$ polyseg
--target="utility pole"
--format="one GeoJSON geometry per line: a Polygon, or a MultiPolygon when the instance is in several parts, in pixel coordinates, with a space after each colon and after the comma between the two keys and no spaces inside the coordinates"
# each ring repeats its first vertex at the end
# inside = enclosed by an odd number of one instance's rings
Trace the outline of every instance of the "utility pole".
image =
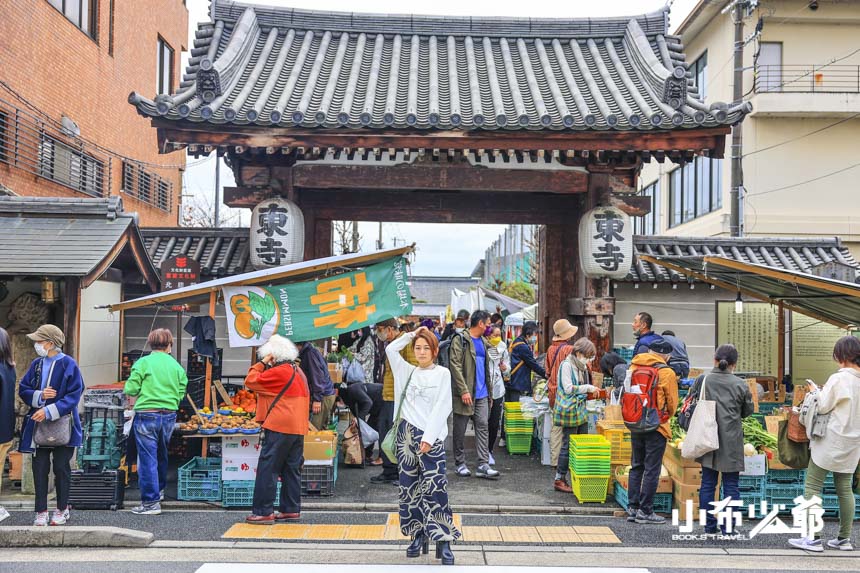
{"type": "Polygon", "coordinates": [[[359,250],[359,240],[358,221],[352,221],[352,253],[357,253],[359,250]]]}
{"type": "MultiPolygon", "coordinates": [[[[741,219],[741,199],[740,192],[742,184],[742,124],[738,123],[732,129],[731,160],[730,219],[730,234],[734,237],[743,237],[743,225],[741,219]]],[[[744,21],[744,10],[747,4],[746,0],[735,0],[732,13],[734,22],[734,53],[733,64],[734,68],[733,91],[733,105],[739,104],[743,96],[743,69],[744,41],[743,37],[744,21]]]]}
{"type": "Polygon", "coordinates": [[[220,158],[216,150],[215,175],[215,187],[214,210],[214,228],[220,228],[220,158]]]}
{"type": "Polygon", "coordinates": [[[378,233],[377,250],[382,250],[383,248],[383,226],[382,222],[379,222],[378,233]]]}

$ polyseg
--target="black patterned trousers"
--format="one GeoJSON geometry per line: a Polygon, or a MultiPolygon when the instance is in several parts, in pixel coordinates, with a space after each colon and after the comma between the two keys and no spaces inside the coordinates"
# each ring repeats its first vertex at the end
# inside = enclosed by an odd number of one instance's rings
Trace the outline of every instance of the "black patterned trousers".
{"type": "Polygon", "coordinates": [[[424,530],[432,541],[453,541],[461,537],[460,531],[455,527],[448,499],[446,471],[446,456],[443,442],[439,439],[425,455],[419,453],[423,431],[405,421],[401,420],[397,429],[396,448],[399,476],[399,512],[402,535],[413,537],[419,531],[424,530]]]}

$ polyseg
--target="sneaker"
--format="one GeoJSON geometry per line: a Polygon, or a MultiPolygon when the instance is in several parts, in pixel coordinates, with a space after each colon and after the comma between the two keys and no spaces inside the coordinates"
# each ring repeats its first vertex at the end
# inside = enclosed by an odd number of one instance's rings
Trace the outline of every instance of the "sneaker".
{"type": "Polygon", "coordinates": [[[635,522],[637,513],[638,513],[638,509],[634,508],[628,507],[626,511],[627,511],[627,522],[635,522]]]}
{"type": "Polygon", "coordinates": [[[496,462],[492,454],[489,454],[489,462],[488,460],[489,465],[493,466],[497,463],[496,462]]]}
{"type": "MultiPolygon", "coordinates": [[[[844,551],[853,551],[853,546],[849,538],[842,539],[836,538],[838,539],[832,539],[827,541],[827,547],[844,551]]],[[[2,521],[1,517],[0,521],[2,521]]]]}
{"type": "Polygon", "coordinates": [[[823,552],[824,548],[821,539],[796,538],[798,539],[788,539],[789,545],[794,548],[814,552],[823,552]]]}
{"type": "Polygon", "coordinates": [[[0,522],[1,522],[10,517],[10,515],[8,511],[2,506],[0,506],[0,522]]]}
{"type": "Polygon", "coordinates": [[[50,523],[51,526],[64,525],[70,518],[70,513],[68,508],[64,509],[66,510],[61,511],[58,509],[55,510],[51,518],[50,523]]]}
{"type": "Polygon", "coordinates": [[[496,479],[500,476],[500,472],[492,468],[491,468],[489,464],[482,464],[476,471],[476,477],[488,479],[496,479]]]}
{"type": "Polygon", "coordinates": [[[506,445],[505,439],[504,438],[500,438],[498,444],[501,447],[505,447],[506,445]]]}
{"type": "Polygon", "coordinates": [[[640,509],[637,513],[634,520],[638,524],[665,524],[665,518],[659,516],[652,512],[647,515],[640,509]]]}
{"type": "Polygon", "coordinates": [[[159,502],[163,502],[165,498],[165,495],[163,490],[162,489],[159,493],[159,502]]]}
{"type": "Polygon", "coordinates": [[[460,464],[456,469],[456,473],[461,477],[467,477],[471,476],[471,472],[466,465],[467,464],[460,464]]]}
{"type": "Polygon", "coordinates": [[[137,515],[160,515],[162,511],[161,506],[159,502],[155,502],[148,504],[142,504],[133,508],[131,512],[137,515]]]}
{"type": "Polygon", "coordinates": [[[46,511],[42,512],[37,512],[34,521],[33,525],[39,527],[44,526],[48,526],[49,518],[49,513],[46,511]]]}

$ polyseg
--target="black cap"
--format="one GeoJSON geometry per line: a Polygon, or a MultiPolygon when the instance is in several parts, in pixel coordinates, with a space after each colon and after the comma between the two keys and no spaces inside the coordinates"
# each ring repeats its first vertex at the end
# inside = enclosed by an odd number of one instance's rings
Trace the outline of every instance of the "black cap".
{"type": "Polygon", "coordinates": [[[664,340],[658,340],[649,344],[649,350],[654,353],[668,355],[672,353],[673,349],[672,345],[668,342],[664,340]]]}
{"type": "Polygon", "coordinates": [[[468,320],[470,316],[470,312],[464,309],[460,309],[462,310],[458,311],[456,319],[459,320],[468,320]]]}

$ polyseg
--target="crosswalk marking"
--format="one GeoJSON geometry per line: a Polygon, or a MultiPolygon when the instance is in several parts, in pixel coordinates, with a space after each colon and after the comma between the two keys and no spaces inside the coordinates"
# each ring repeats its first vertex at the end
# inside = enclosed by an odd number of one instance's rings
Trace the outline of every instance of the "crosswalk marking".
{"type": "MultiPolygon", "coordinates": [[[[550,570],[554,573],[649,573],[648,568],[596,567],[550,567],[510,566],[493,566],[491,570],[495,573],[546,573],[550,570]]],[[[284,565],[271,563],[204,563],[195,573],[234,573],[239,570],[245,573],[281,573],[284,569],[284,565]]],[[[349,565],[349,573],[407,573],[414,572],[419,565],[376,565],[349,565]]],[[[290,569],[304,573],[331,573],[333,565],[329,564],[298,564],[290,563],[290,569]]],[[[456,566],[444,567],[445,573],[474,573],[476,566],[456,566]]]]}
{"type": "MultiPolygon", "coordinates": [[[[304,540],[327,541],[389,541],[402,542],[410,540],[401,534],[398,514],[392,512],[386,516],[386,524],[367,524],[355,525],[333,524],[277,524],[264,526],[241,523],[234,524],[221,536],[225,539],[262,539],[300,541],[304,540]]],[[[463,541],[505,544],[549,543],[562,544],[614,544],[622,543],[609,527],[601,526],[492,526],[462,525],[462,515],[456,513],[453,517],[454,524],[463,532],[463,541]]]]}

